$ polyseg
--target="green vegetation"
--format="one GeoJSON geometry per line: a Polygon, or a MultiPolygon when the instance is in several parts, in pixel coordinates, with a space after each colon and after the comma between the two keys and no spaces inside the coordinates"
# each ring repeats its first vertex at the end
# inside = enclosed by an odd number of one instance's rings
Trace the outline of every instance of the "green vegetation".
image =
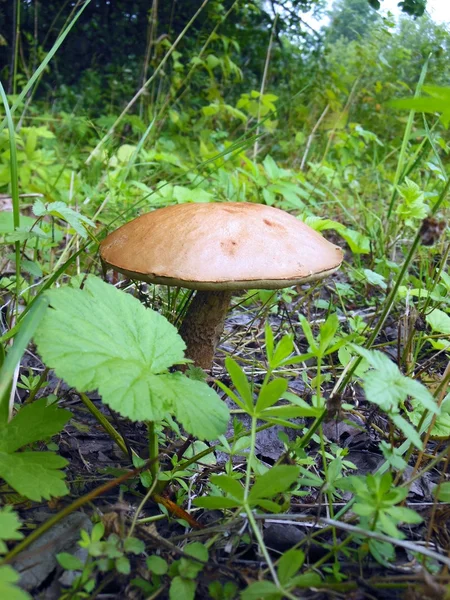
{"type": "Polygon", "coordinates": [[[450,31],[428,18],[423,0],[404,0],[398,22],[377,12],[379,0],[337,0],[319,34],[303,21],[306,10],[326,11],[321,0],[135,2],[96,0],[68,2],[14,0],[0,5],[1,96],[0,155],[0,597],[10,600],[34,598],[52,583],[63,600],[107,597],[242,600],[312,597],[449,598],[449,549],[450,328],[449,215],[450,31]],[[97,246],[108,233],[140,214],[179,202],[261,202],[290,212],[345,250],[345,262],[335,275],[319,283],[277,291],[249,291],[236,294],[210,374],[184,359],[185,343],[177,332],[192,296],[191,291],[132,281],[102,269],[97,246]],[[21,582],[27,555],[37,564],[47,562],[46,547],[58,558],[34,587],[21,582]],[[57,530],[72,512],[86,512],[89,525],[74,532],[71,545],[59,546],[57,530]]]}

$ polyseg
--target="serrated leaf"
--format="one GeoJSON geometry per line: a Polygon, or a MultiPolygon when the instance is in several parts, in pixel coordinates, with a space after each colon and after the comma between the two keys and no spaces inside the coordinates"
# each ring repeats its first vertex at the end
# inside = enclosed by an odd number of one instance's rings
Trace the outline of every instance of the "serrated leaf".
{"type": "Polygon", "coordinates": [[[144,542],[137,538],[131,537],[127,537],[124,542],[124,549],[126,553],[140,554],[144,552],[146,547],[144,542]]]}
{"type": "Polygon", "coordinates": [[[38,502],[43,499],[49,499],[53,496],[63,496],[67,494],[68,490],[64,481],[65,474],[60,469],[67,465],[67,460],[51,452],[25,452],[10,454],[0,451],[0,476],[19,493],[30,499],[38,502]]]}
{"type": "Polygon", "coordinates": [[[0,598],[11,600],[32,600],[32,597],[26,592],[15,585],[19,580],[20,576],[13,568],[8,565],[0,566],[0,598]]]}
{"type": "Polygon", "coordinates": [[[91,275],[86,281],[84,289],[62,288],[48,292],[51,307],[34,337],[45,363],[70,385],[83,392],[98,389],[103,401],[120,414],[134,421],[161,421],[168,413],[175,414],[189,433],[204,439],[213,439],[225,431],[229,413],[227,407],[213,390],[203,382],[191,380],[180,373],[166,373],[173,364],[184,362],[185,344],[173,325],[155,311],[143,307],[138,300],[91,275]]]}
{"type": "Polygon", "coordinates": [[[280,465],[274,467],[263,475],[258,477],[255,484],[251,488],[248,499],[250,503],[255,503],[260,498],[270,498],[279,493],[286,491],[298,478],[300,470],[298,467],[289,465],[280,465]]]}
{"type": "Polygon", "coordinates": [[[16,513],[11,510],[10,507],[5,507],[0,510],[0,554],[5,553],[7,548],[4,542],[10,540],[19,540],[23,538],[23,533],[19,531],[21,524],[16,513]]]}
{"type": "Polygon", "coordinates": [[[7,426],[0,430],[0,452],[4,452],[11,453],[24,446],[40,440],[44,440],[60,432],[71,417],[72,415],[69,411],[59,408],[55,405],[47,406],[47,399],[43,398],[36,401],[32,404],[23,406],[18,413],[7,426]]]}

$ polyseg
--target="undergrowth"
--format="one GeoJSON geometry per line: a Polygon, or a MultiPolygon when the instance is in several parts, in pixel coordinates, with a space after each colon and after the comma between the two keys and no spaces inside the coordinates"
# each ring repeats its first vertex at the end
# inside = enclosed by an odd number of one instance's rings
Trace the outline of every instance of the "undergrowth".
{"type": "Polygon", "coordinates": [[[293,67],[298,56],[295,35],[284,31],[279,48],[265,48],[263,81],[255,82],[238,41],[220,32],[237,7],[219,10],[200,47],[192,45],[190,34],[206,3],[200,5],[179,34],[156,40],[138,91],[125,97],[112,79],[109,90],[73,103],[74,90],[61,87],[53,104],[37,91],[89,1],[72,13],[56,41],[28,80],[19,69],[13,95],[0,88],[3,107],[0,135],[1,340],[0,353],[0,554],[0,598],[23,600],[32,596],[19,585],[20,559],[72,513],[84,509],[93,523],[77,536],[79,549],[57,553],[58,568],[70,575],[60,585],[60,599],[96,598],[104,592],[135,598],[168,597],[230,599],[321,597],[364,597],[447,598],[449,593],[448,471],[450,424],[450,277],[448,273],[448,130],[450,98],[448,63],[430,54],[426,26],[449,46],[449,37],[433,23],[405,21],[396,29],[386,18],[370,26],[362,39],[330,39],[317,78],[307,81],[293,67]],[[210,374],[186,363],[184,342],[176,331],[192,295],[184,290],[153,286],[102,271],[97,244],[109,232],[138,215],[170,204],[211,201],[264,203],[290,212],[346,250],[342,270],[325,282],[277,291],[258,290],[237,294],[210,374]],[[109,462],[103,467],[78,458],[67,441],[87,434],[104,435],[111,443],[109,462]],[[33,507],[45,501],[53,513],[41,523],[33,521],[33,507]],[[286,543],[268,535],[275,526],[296,534],[286,543]],[[425,51],[418,57],[410,43],[413,28],[425,51]]]}

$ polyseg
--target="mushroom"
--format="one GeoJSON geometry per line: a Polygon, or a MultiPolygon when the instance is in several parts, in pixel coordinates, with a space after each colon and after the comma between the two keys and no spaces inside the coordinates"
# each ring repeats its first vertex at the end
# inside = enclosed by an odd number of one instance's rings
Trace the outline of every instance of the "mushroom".
{"type": "Polygon", "coordinates": [[[195,203],[170,206],[145,214],[124,225],[106,237],[100,245],[100,253],[103,263],[133,279],[198,290],[181,325],[180,333],[187,345],[186,356],[203,369],[211,369],[214,352],[222,331],[225,318],[233,292],[242,289],[278,289],[323,278],[337,270],[343,259],[343,250],[326,240],[318,233],[287,212],[266,205],[238,202],[195,203]]]}

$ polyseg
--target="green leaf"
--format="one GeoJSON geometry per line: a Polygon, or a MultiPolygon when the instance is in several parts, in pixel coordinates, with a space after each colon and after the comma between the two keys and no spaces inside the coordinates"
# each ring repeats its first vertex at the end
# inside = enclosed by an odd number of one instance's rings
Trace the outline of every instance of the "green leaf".
{"type": "Polygon", "coordinates": [[[169,590],[169,600],[194,600],[197,583],[190,579],[185,579],[179,576],[175,576],[172,581],[169,590]]]}
{"type": "Polygon", "coordinates": [[[32,598],[29,594],[15,585],[20,580],[20,576],[13,568],[8,565],[5,565],[0,567],[0,598],[10,600],[32,600],[32,598]]]}
{"type": "Polygon", "coordinates": [[[406,507],[399,506],[395,506],[388,509],[387,511],[396,521],[411,524],[418,524],[422,522],[423,518],[415,511],[406,507]]]}
{"type": "Polygon", "coordinates": [[[126,553],[132,553],[137,555],[145,552],[146,545],[143,541],[137,538],[131,537],[127,537],[124,542],[124,549],[126,553]]]}
{"type": "Polygon", "coordinates": [[[115,561],[115,567],[118,573],[125,574],[123,575],[128,575],[131,571],[131,567],[129,559],[125,556],[119,556],[115,561]]]}
{"type": "Polygon", "coordinates": [[[168,565],[166,561],[161,557],[154,555],[147,557],[146,562],[147,568],[153,573],[157,575],[164,575],[168,570],[168,565]]]}
{"type": "Polygon", "coordinates": [[[288,465],[280,465],[274,467],[263,475],[258,477],[255,484],[252,487],[249,494],[249,502],[254,503],[260,498],[269,498],[279,493],[286,491],[298,478],[300,471],[299,467],[288,465]]]}
{"type": "Polygon", "coordinates": [[[41,200],[37,200],[33,207],[33,211],[36,216],[50,215],[62,219],[68,223],[81,237],[86,238],[87,236],[86,226],[90,226],[95,227],[95,223],[88,218],[78,213],[63,202],[59,201],[50,203],[46,206],[41,200]]]}
{"type": "Polygon", "coordinates": [[[319,349],[322,356],[331,343],[336,333],[339,326],[338,314],[334,313],[329,315],[325,322],[321,326],[319,332],[319,349]]]}
{"type": "Polygon", "coordinates": [[[390,417],[394,424],[401,430],[405,437],[410,442],[420,450],[423,449],[423,444],[419,434],[411,423],[398,414],[392,415],[391,413],[390,417]]]}
{"type": "Polygon", "coordinates": [[[426,320],[432,329],[432,330],[442,334],[450,335],[450,316],[443,311],[439,309],[434,309],[426,316],[426,320]]]}
{"type": "Polygon", "coordinates": [[[47,300],[41,296],[37,298],[30,311],[23,320],[18,323],[19,330],[15,338],[13,346],[9,351],[0,369],[0,429],[6,423],[8,414],[8,405],[10,383],[16,368],[31,339],[43,317],[47,308],[47,300]]]}
{"type": "Polygon", "coordinates": [[[224,475],[212,475],[211,478],[211,483],[219,487],[224,492],[229,494],[233,497],[238,500],[242,500],[244,495],[244,489],[240,483],[235,479],[230,476],[224,475]]]}
{"type": "Polygon", "coordinates": [[[18,413],[7,426],[0,430],[0,452],[11,453],[24,446],[40,440],[45,440],[61,431],[72,415],[69,411],[59,408],[55,405],[47,406],[47,399],[43,398],[36,401],[33,404],[22,406],[18,413]]]}
{"type": "Polygon", "coordinates": [[[443,502],[450,502],[450,482],[447,482],[443,483],[435,490],[435,494],[437,499],[443,502]]]}
{"type": "Polygon", "coordinates": [[[63,569],[67,570],[78,571],[76,570],[82,571],[84,567],[84,563],[77,557],[73,555],[66,552],[63,552],[56,555],[56,558],[58,562],[63,569]]]}
{"type": "Polygon", "coordinates": [[[216,496],[208,496],[206,497],[198,498],[194,499],[193,503],[197,506],[202,508],[211,509],[228,509],[235,508],[241,506],[241,502],[228,497],[216,496]]]}
{"type": "Polygon", "coordinates": [[[379,405],[382,409],[389,413],[398,412],[400,408],[408,396],[418,400],[424,407],[436,414],[440,412],[433,397],[427,389],[419,382],[411,379],[403,375],[398,368],[383,352],[367,350],[357,346],[352,346],[358,354],[364,357],[373,369],[363,375],[363,384],[364,390],[369,401],[379,405]]]}
{"type": "Polygon", "coordinates": [[[0,476],[19,493],[30,499],[38,502],[43,499],[49,499],[53,496],[63,496],[67,494],[68,490],[63,480],[66,475],[60,469],[67,465],[67,460],[50,452],[25,452],[10,454],[0,451],[0,476]]]}
{"type": "Polygon", "coordinates": [[[270,325],[268,321],[266,321],[265,326],[265,333],[266,355],[269,363],[271,363],[272,355],[273,357],[274,347],[274,338],[272,330],[270,325]]]}
{"type": "Polygon", "coordinates": [[[274,353],[272,357],[270,365],[272,369],[278,368],[277,367],[292,354],[294,347],[293,335],[284,335],[278,344],[276,345],[274,353]]]}
{"type": "Polygon", "coordinates": [[[302,315],[300,315],[299,318],[302,329],[305,336],[309,345],[310,351],[315,355],[317,355],[318,347],[314,339],[311,328],[306,318],[302,315]]]}
{"type": "Polygon", "coordinates": [[[247,410],[252,411],[253,409],[253,397],[249,382],[244,372],[236,362],[228,356],[225,361],[225,365],[235,388],[245,403],[247,410]]]}
{"type": "Polygon", "coordinates": [[[98,278],[89,275],[83,290],[66,287],[47,292],[52,308],[48,310],[35,336],[35,340],[45,363],[70,385],[83,392],[98,389],[103,401],[123,416],[135,421],[161,421],[169,412],[177,417],[189,433],[204,439],[213,439],[225,432],[229,413],[227,408],[215,392],[204,383],[189,379],[180,373],[166,373],[173,364],[184,362],[184,343],[173,325],[155,311],[143,307],[137,299],[105,283],[98,278]]]}
{"type": "Polygon", "coordinates": [[[208,550],[205,545],[199,542],[192,542],[184,547],[183,552],[203,562],[207,562],[209,557],[208,550]]]}
{"type": "Polygon", "coordinates": [[[259,394],[256,405],[256,411],[259,412],[272,406],[281,398],[286,391],[288,386],[287,380],[282,378],[277,378],[262,386],[259,394]]]}
{"type": "Polygon", "coordinates": [[[259,600],[264,599],[273,600],[277,600],[283,597],[282,593],[278,589],[274,583],[267,581],[260,581],[252,584],[244,590],[241,594],[241,600],[259,600]]]}
{"type": "Polygon", "coordinates": [[[281,585],[285,586],[289,581],[298,571],[304,563],[305,555],[303,551],[294,549],[290,549],[282,555],[278,562],[277,572],[281,585]]]}
{"type": "Polygon", "coordinates": [[[19,540],[23,538],[23,534],[19,531],[21,524],[16,513],[12,511],[11,507],[7,506],[0,509],[0,554],[6,553],[7,549],[6,544],[3,542],[10,540],[19,540]]]}

